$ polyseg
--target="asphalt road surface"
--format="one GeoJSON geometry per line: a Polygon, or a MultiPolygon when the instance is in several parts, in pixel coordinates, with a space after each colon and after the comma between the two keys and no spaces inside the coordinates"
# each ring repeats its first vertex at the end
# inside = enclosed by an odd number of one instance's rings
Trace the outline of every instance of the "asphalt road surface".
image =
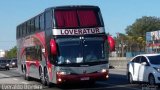
{"type": "Polygon", "coordinates": [[[153,87],[148,86],[143,84],[128,84],[127,79],[125,73],[126,75],[126,73],[125,69],[110,69],[110,76],[108,80],[104,81],[98,81],[94,84],[96,85],[89,85],[85,83],[81,84],[82,83],[76,84],[69,84],[62,87],[57,87],[57,86],[53,84],[54,85],[50,88],[49,88],[46,86],[41,85],[40,81],[35,79],[28,81],[24,80],[23,76],[19,73],[18,69],[14,68],[8,71],[2,70],[0,70],[0,82],[1,88],[6,89],[10,88],[9,85],[35,85],[39,88],[36,89],[42,89],[43,87],[43,90],[160,90],[160,87],[155,86],[153,87]]]}

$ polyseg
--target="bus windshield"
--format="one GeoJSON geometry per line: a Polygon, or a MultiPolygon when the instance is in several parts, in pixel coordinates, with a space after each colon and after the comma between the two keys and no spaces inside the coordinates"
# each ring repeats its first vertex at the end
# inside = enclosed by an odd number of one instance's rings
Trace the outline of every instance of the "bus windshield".
{"type": "Polygon", "coordinates": [[[94,38],[90,39],[92,38],[87,38],[83,40],[78,38],[69,38],[67,39],[59,39],[57,40],[58,44],[59,53],[58,58],[58,64],[66,64],[75,63],[79,63],[94,62],[101,61],[105,60],[105,56],[104,49],[103,40],[101,39],[94,38]]]}
{"type": "Polygon", "coordinates": [[[82,57],[82,53],[80,45],[80,40],[77,38],[69,38],[67,39],[60,39],[56,40],[58,41],[59,54],[58,59],[58,64],[71,63],[76,63],[77,59],[82,57]]]}
{"type": "Polygon", "coordinates": [[[83,53],[84,51],[84,56],[85,62],[91,62],[105,60],[104,47],[103,39],[101,38],[93,37],[95,38],[86,38],[84,44],[84,48],[83,53]]]}
{"type": "Polygon", "coordinates": [[[100,23],[101,25],[100,21],[100,17],[98,13],[100,11],[96,10],[88,9],[86,10],[56,10],[55,12],[55,16],[56,24],[58,28],[70,28],[85,27],[96,27],[101,26],[100,23]]]}

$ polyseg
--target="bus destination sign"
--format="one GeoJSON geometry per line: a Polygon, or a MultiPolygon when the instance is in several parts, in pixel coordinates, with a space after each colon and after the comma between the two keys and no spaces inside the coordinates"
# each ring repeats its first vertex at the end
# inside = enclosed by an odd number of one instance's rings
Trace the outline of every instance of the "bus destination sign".
{"type": "Polygon", "coordinates": [[[53,29],[53,35],[79,35],[92,34],[104,33],[105,32],[103,27],[99,27],[95,28],[90,28],[76,29],[53,29]]]}

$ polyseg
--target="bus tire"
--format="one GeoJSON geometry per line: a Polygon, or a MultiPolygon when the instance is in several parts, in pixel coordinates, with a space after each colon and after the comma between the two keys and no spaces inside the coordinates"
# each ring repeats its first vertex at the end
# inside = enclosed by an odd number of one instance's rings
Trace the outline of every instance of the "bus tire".
{"type": "Polygon", "coordinates": [[[41,68],[39,71],[40,75],[40,79],[41,83],[45,86],[47,85],[44,78],[44,74],[41,68]]]}
{"type": "Polygon", "coordinates": [[[23,64],[22,66],[21,64],[21,68],[22,74],[24,71],[23,64]]]}
{"type": "Polygon", "coordinates": [[[41,83],[45,86],[47,86],[47,83],[45,79],[45,71],[46,73],[45,69],[46,70],[44,66],[42,73],[41,71],[41,83]]]}
{"type": "Polygon", "coordinates": [[[24,78],[25,80],[30,81],[30,78],[27,74],[27,70],[25,66],[24,74],[24,78]]]}
{"type": "Polygon", "coordinates": [[[51,87],[51,83],[49,82],[49,78],[47,68],[45,68],[44,72],[44,76],[46,84],[49,88],[51,87]]]}

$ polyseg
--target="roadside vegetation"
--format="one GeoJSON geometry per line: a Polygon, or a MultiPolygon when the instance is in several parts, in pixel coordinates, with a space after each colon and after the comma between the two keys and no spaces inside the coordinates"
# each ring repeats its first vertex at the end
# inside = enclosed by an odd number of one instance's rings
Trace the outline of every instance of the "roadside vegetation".
{"type": "Polygon", "coordinates": [[[150,17],[144,16],[143,17],[136,20],[135,21],[132,25],[127,26],[125,30],[126,34],[121,33],[117,33],[117,36],[115,37],[116,43],[116,49],[121,52],[120,53],[119,56],[124,56],[125,52],[145,52],[146,40],[145,41],[146,36],[146,32],[155,31],[160,30],[160,18],[158,17],[154,17],[148,16],[150,17]]]}
{"type": "Polygon", "coordinates": [[[17,56],[17,47],[15,45],[13,48],[6,52],[5,58],[10,59],[18,57],[17,56]]]}

